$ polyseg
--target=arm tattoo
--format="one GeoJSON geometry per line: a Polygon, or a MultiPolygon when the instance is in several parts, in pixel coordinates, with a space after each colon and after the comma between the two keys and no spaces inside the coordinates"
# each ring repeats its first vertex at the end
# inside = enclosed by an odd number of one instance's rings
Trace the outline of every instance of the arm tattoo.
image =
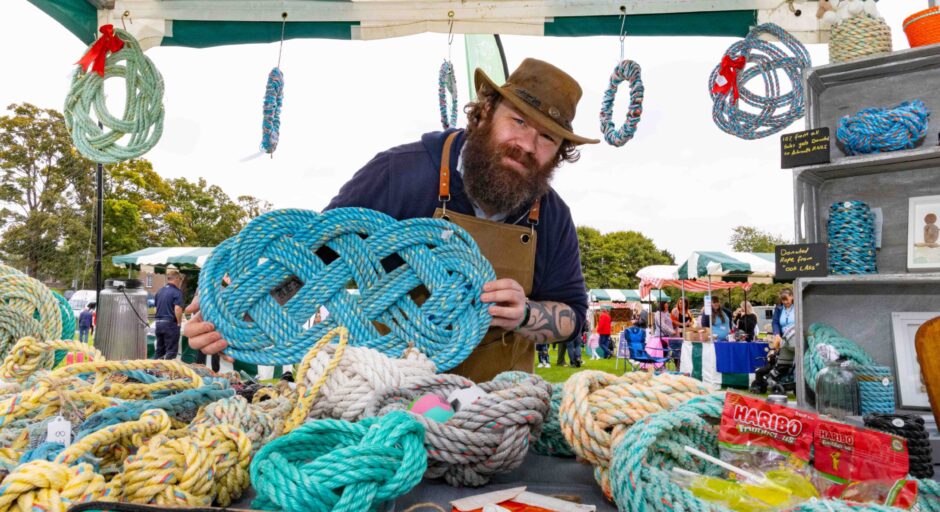
{"type": "Polygon", "coordinates": [[[546,301],[542,302],[530,301],[530,319],[527,325],[519,330],[522,335],[536,343],[551,343],[566,340],[573,334],[576,324],[576,317],[572,308],[563,303],[546,301]]]}

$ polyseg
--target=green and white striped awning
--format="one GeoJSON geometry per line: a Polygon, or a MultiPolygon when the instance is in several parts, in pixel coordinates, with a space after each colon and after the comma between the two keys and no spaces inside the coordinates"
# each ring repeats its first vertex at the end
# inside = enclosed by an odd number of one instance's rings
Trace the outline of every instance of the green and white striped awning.
{"type": "Polygon", "coordinates": [[[641,300],[637,290],[623,289],[591,289],[589,292],[589,298],[590,302],[628,302],[632,301],[637,302],[641,300]]]}
{"type": "Polygon", "coordinates": [[[116,266],[131,267],[138,267],[142,265],[164,266],[169,265],[181,266],[202,267],[214,248],[210,247],[151,247],[124,255],[112,257],[112,264],[116,266]]]}
{"type": "Polygon", "coordinates": [[[721,278],[731,276],[770,278],[775,276],[775,257],[773,253],[718,252],[708,251],[696,251],[678,268],[678,279],[695,279],[711,277],[721,278]]]}

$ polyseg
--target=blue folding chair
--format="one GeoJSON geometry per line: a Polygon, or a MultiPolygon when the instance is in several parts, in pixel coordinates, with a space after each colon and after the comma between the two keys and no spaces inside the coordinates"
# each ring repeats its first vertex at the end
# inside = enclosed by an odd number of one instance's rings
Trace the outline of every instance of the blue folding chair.
{"type": "Polygon", "coordinates": [[[643,364],[661,364],[664,369],[666,364],[672,360],[671,349],[663,348],[663,356],[652,356],[646,350],[645,340],[643,341],[632,339],[628,340],[629,356],[629,362],[631,366],[631,371],[635,371],[642,368],[643,364]]]}

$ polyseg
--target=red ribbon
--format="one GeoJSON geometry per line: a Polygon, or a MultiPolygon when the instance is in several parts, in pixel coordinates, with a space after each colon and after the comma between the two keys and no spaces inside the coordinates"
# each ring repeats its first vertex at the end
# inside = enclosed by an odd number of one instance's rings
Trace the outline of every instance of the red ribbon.
{"type": "Polygon", "coordinates": [[[712,93],[727,94],[729,90],[733,92],[734,100],[737,101],[739,97],[737,78],[738,71],[743,69],[746,62],[744,56],[733,59],[727,55],[723,56],[717,78],[712,88],[712,93]]]}
{"type": "Polygon", "coordinates": [[[114,30],[113,25],[107,24],[99,28],[102,35],[81,59],[76,63],[82,67],[83,71],[87,72],[91,64],[93,71],[104,77],[106,58],[108,53],[115,53],[123,48],[124,43],[121,39],[114,35],[114,30]]]}

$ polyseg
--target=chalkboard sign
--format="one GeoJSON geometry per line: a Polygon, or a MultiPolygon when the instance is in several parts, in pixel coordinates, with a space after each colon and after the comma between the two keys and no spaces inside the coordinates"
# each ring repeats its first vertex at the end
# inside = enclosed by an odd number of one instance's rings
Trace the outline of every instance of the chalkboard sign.
{"type": "Polygon", "coordinates": [[[781,167],[787,169],[796,167],[830,162],[830,135],[828,126],[816,129],[781,135],[781,167]]]}
{"type": "Polygon", "coordinates": [[[827,244],[817,243],[811,244],[779,245],[775,247],[776,265],[775,280],[787,280],[799,277],[820,277],[828,275],[827,244]]]}

